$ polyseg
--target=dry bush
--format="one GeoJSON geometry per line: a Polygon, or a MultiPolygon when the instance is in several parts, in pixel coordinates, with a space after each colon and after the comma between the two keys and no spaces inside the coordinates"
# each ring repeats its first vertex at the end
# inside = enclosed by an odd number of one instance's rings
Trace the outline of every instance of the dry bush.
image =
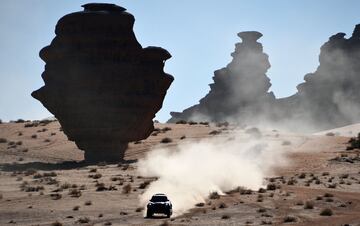
{"type": "Polygon", "coordinates": [[[46,139],[43,141],[47,143],[50,142],[52,141],[49,139],[46,139]]]}
{"type": "Polygon", "coordinates": [[[167,137],[165,138],[164,138],[159,142],[164,143],[171,143],[172,141],[172,139],[167,137]]]}
{"type": "Polygon", "coordinates": [[[188,122],[189,125],[197,125],[199,123],[192,121],[188,122]]]}
{"type": "Polygon", "coordinates": [[[150,183],[150,181],[146,181],[142,182],[139,186],[139,189],[145,189],[150,183]]]}
{"type": "Polygon", "coordinates": [[[186,138],[186,136],[184,135],[180,137],[180,140],[182,140],[186,138]]]}
{"type": "Polygon", "coordinates": [[[313,209],[314,207],[314,202],[310,201],[306,201],[304,207],[304,209],[313,209]]]}
{"type": "Polygon", "coordinates": [[[173,129],[169,127],[165,127],[161,129],[162,132],[166,132],[171,130],[173,129]]]}
{"type": "Polygon", "coordinates": [[[92,205],[92,201],[91,200],[87,200],[84,204],[84,205],[88,206],[92,205]]]}
{"type": "Polygon", "coordinates": [[[329,132],[325,134],[327,135],[325,136],[335,136],[335,133],[331,132],[329,132]]]}
{"type": "Polygon", "coordinates": [[[0,196],[0,200],[3,199],[3,195],[1,193],[0,196]]]}
{"type": "Polygon", "coordinates": [[[76,205],[78,206],[74,206],[72,210],[74,211],[78,211],[80,208],[80,206],[76,205]]]}
{"type": "Polygon", "coordinates": [[[53,226],[63,226],[63,224],[57,221],[55,222],[54,222],[50,225],[53,226]]]}
{"type": "Polygon", "coordinates": [[[169,225],[168,221],[165,221],[158,226],[169,226],[170,224],[169,225]]]}
{"type": "Polygon", "coordinates": [[[212,130],[214,131],[209,132],[209,135],[217,135],[221,133],[221,131],[216,130],[212,130]]]}
{"type": "Polygon", "coordinates": [[[320,215],[323,216],[332,216],[333,215],[333,211],[330,209],[328,208],[324,208],[326,209],[321,210],[320,215]]]}
{"type": "Polygon", "coordinates": [[[68,189],[71,187],[71,184],[66,182],[65,183],[61,185],[61,189],[65,189],[63,190],[68,189]]]}
{"type": "Polygon", "coordinates": [[[31,137],[32,139],[36,139],[37,137],[36,133],[35,135],[34,133],[31,137]]]}
{"type": "Polygon", "coordinates": [[[82,195],[81,191],[75,188],[76,189],[70,189],[69,193],[68,193],[71,197],[75,197],[78,198],[82,195]]]}
{"type": "Polygon", "coordinates": [[[301,173],[298,177],[299,179],[303,179],[306,178],[306,173],[301,173]]]}
{"type": "Polygon", "coordinates": [[[54,200],[58,200],[62,198],[62,195],[58,193],[54,193],[56,194],[50,194],[51,199],[54,200]]]}
{"type": "Polygon", "coordinates": [[[97,170],[96,168],[93,168],[89,170],[90,173],[94,173],[98,171],[97,170]]]}
{"type": "Polygon", "coordinates": [[[199,122],[200,125],[204,125],[208,126],[209,124],[209,122],[199,122]]]}
{"type": "Polygon", "coordinates": [[[334,197],[334,195],[330,193],[326,193],[322,196],[327,197],[334,197]]]}
{"type": "Polygon", "coordinates": [[[201,207],[205,206],[205,203],[202,202],[200,203],[195,204],[196,207],[201,207]]]}
{"type": "Polygon", "coordinates": [[[218,192],[214,191],[216,192],[211,192],[209,195],[209,199],[219,199],[220,198],[220,194],[219,196],[218,192]]]}
{"type": "Polygon", "coordinates": [[[140,212],[144,210],[144,207],[140,207],[136,208],[135,212],[140,212]]]}
{"type": "Polygon", "coordinates": [[[296,222],[297,221],[296,217],[292,216],[286,216],[283,221],[285,223],[296,222]]]}
{"type": "Polygon", "coordinates": [[[231,218],[230,215],[225,214],[223,215],[222,215],[221,219],[230,219],[231,218]]]}
{"type": "Polygon", "coordinates": [[[259,188],[258,193],[266,193],[266,189],[262,188],[259,188]]]}
{"type": "Polygon", "coordinates": [[[175,123],[177,124],[187,124],[187,121],[183,120],[180,120],[175,123]]]}
{"type": "Polygon", "coordinates": [[[102,177],[102,174],[98,173],[94,174],[88,176],[89,178],[98,179],[102,177]]]}
{"type": "Polygon", "coordinates": [[[272,183],[271,183],[267,185],[267,190],[276,190],[277,188],[276,184],[272,183]]]}
{"type": "Polygon", "coordinates": [[[128,194],[132,191],[130,190],[132,189],[131,184],[126,184],[128,185],[123,186],[122,191],[124,194],[128,194]]]}
{"type": "Polygon", "coordinates": [[[87,217],[82,217],[80,218],[79,218],[77,222],[79,223],[83,223],[81,224],[85,223],[89,223],[90,221],[91,220],[87,217]]]}
{"type": "Polygon", "coordinates": [[[0,138],[0,143],[7,143],[7,139],[3,138],[0,138]]]}

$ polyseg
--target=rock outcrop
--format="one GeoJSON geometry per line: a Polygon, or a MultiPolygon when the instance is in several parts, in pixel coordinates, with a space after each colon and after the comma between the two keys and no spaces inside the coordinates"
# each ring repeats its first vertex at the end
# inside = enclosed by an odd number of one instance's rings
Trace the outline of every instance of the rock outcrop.
{"type": "Polygon", "coordinates": [[[263,53],[263,46],[257,41],[263,34],[252,30],[248,32],[241,32],[237,35],[244,41],[236,44],[235,52],[232,53],[233,60],[226,67],[214,72],[214,83],[210,84],[211,90],[204,98],[200,100],[198,105],[193,106],[185,110],[181,113],[177,112],[171,112],[172,117],[168,122],[175,122],[179,120],[192,120],[199,121],[203,120],[216,121],[221,121],[235,119],[240,119],[243,121],[249,120],[253,116],[254,112],[260,112],[270,104],[275,98],[272,92],[268,92],[271,85],[270,80],[266,75],[266,72],[270,66],[267,54],[263,53]]]}
{"type": "Polygon", "coordinates": [[[339,33],[332,36],[329,39],[321,48],[319,59],[320,65],[314,73],[307,74],[304,78],[305,82],[297,86],[298,92],[293,98],[285,100],[288,102],[294,102],[297,107],[291,107],[295,116],[304,120],[316,123],[319,127],[324,129],[347,125],[360,121],[360,53],[360,25],[356,25],[353,34],[349,39],[345,38],[346,33],[339,33]]]}
{"type": "Polygon", "coordinates": [[[69,14],[61,18],[56,25],[56,36],[49,46],[44,47],[40,52],[40,57],[46,62],[45,69],[42,75],[45,85],[32,93],[32,96],[41,102],[59,121],[65,134],[81,149],[85,151],[85,161],[116,161],[122,159],[128,142],[135,141],[147,138],[153,130],[153,119],[157,111],[161,108],[166,92],[173,80],[171,75],[164,73],[163,69],[165,61],[171,57],[167,50],[157,47],[151,47],[143,48],[137,41],[133,31],[134,16],[126,12],[125,8],[112,4],[100,4],[95,3],[83,5],[84,11],[69,14]]]}

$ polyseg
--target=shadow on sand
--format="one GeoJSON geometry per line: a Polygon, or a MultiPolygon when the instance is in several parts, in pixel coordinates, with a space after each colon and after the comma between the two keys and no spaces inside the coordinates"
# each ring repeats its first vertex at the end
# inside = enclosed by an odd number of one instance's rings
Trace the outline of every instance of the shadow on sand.
{"type": "MultiPolygon", "coordinates": [[[[2,171],[6,171],[10,172],[15,171],[24,171],[29,169],[42,170],[65,170],[76,169],[88,166],[95,165],[100,165],[100,163],[88,162],[83,161],[79,162],[73,161],[65,161],[67,162],[53,163],[36,162],[22,163],[11,163],[0,164],[0,170],[2,171]]],[[[102,165],[105,164],[125,164],[123,165],[134,163],[138,161],[136,160],[122,160],[124,161],[119,161],[115,163],[101,163],[102,165]]]]}

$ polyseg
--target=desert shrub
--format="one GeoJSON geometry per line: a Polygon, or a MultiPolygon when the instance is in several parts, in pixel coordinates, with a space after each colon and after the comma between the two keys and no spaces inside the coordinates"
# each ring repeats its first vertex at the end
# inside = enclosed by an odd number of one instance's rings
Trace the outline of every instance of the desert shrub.
{"type": "Polygon", "coordinates": [[[140,212],[144,210],[144,207],[140,207],[136,208],[135,212],[140,212]]]}
{"type": "Polygon", "coordinates": [[[316,200],[322,200],[324,198],[322,196],[318,196],[317,195],[316,200]]]}
{"type": "Polygon", "coordinates": [[[159,142],[164,143],[171,143],[172,141],[172,139],[167,137],[165,138],[164,138],[159,142]]]}
{"type": "Polygon", "coordinates": [[[293,185],[297,183],[297,180],[293,178],[290,178],[288,182],[287,181],[287,185],[293,185]]]}
{"type": "Polygon", "coordinates": [[[19,119],[14,122],[16,123],[24,123],[26,121],[22,119],[19,119]]]}
{"type": "Polygon", "coordinates": [[[331,132],[329,132],[325,134],[327,135],[325,136],[335,136],[335,133],[331,132]]]}
{"type": "Polygon", "coordinates": [[[172,130],[173,129],[169,127],[165,127],[160,130],[163,132],[164,132],[172,130]]]}
{"type": "Polygon", "coordinates": [[[62,195],[58,193],[54,193],[56,194],[50,194],[51,199],[56,200],[58,200],[62,198],[62,195]]]}
{"type": "Polygon", "coordinates": [[[7,139],[3,138],[0,138],[0,143],[7,143],[7,139]]]}
{"type": "Polygon", "coordinates": [[[306,178],[306,174],[305,173],[301,173],[298,177],[299,179],[303,179],[306,178]]]}
{"type": "Polygon", "coordinates": [[[81,224],[85,223],[89,223],[90,221],[91,220],[87,217],[82,217],[80,218],[79,218],[77,222],[79,223],[83,223],[81,224]]]}
{"type": "Polygon", "coordinates": [[[252,190],[243,188],[240,188],[240,195],[248,195],[252,194],[252,190]]]}
{"type": "Polygon", "coordinates": [[[192,121],[188,122],[189,125],[197,125],[199,123],[192,121]]]}
{"type": "Polygon", "coordinates": [[[186,138],[186,136],[184,135],[180,137],[180,140],[182,140],[186,138]]]}
{"type": "Polygon", "coordinates": [[[333,184],[329,184],[328,187],[329,188],[335,189],[337,187],[337,183],[331,183],[333,184]]]}
{"type": "Polygon", "coordinates": [[[209,122],[200,122],[199,124],[208,126],[209,124],[209,122]]]}
{"type": "Polygon", "coordinates": [[[124,194],[128,194],[132,191],[130,190],[132,189],[131,184],[126,184],[128,185],[123,186],[122,191],[124,194]]]}
{"type": "Polygon", "coordinates": [[[348,140],[349,146],[345,149],[349,150],[358,149],[360,148],[360,134],[359,132],[357,137],[350,138],[349,142],[348,140]]]}
{"type": "Polygon", "coordinates": [[[301,200],[300,200],[296,202],[296,205],[300,205],[298,206],[303,205],[304,205],[304,202],[301,200]]]}
{"type": "Polygon", "coordinates": [[[0,196],[0,200],[3,199],[3,195],[1,193],[0,196]]]}
{"type": "Polygon", "coordinates": [[[258,194],[257,198],[257,202],[263,202],[263,195],[262,194],[258,194]]]}
{"type": "Polygon", "coordinates": [[[177,124],[187,124],[187,121],[183,120],[180,120],[175,123],[177,124]]]}
{"type": "Polygon", "coordinates": [[[88,176],[89,178],[98,179],[102,177],[102,174],[98,173],[94,174],[92,174],[88,176]]]}
{"type": "Polygon", "coordinates": [[[266,209],[265,208],[261,208],[257,210],[258,213],[262,213],[266,212],[266,209]]]}
{"type": "Polygon", "coordinates": [[[169,225],[168,221],[165,221],[158,226],[169,226],[170,224],[169,225]]]}
{"type": "Polygon", "coordinates": [[[297,221],[296,217],[292,216],[286,216],[283,221],[285,223],[296,222],[297,221]]]}
{"type": "Polygon", "coordinates": [[[1,119],[0,120],[0,124],[2,124],[3,123],[1,119]]]}
{"type": "Polygon", "coordinates": [[[314,202],[310,201],[306,201],[304,207],[304,209],[313,209],[314,207],[314,202]]]}
{"type": "Polygon", "coordinates": [[[142,182],[139,186],[139,189],[145,189],[150,183],[150,181],[146,181],[142,182]]]}
{"type": "Polygon", "coordinates": [[[76,205],[78,206],[74,206],[72,210],[74,211],[78,211],[80,207],[81,206],[76,205]]]}
{"type": "Polygon", "coordinates": [[[221,133],[221,131],[216,130],[212,130],[214,131],[209,132],[209,135],[217,135],[221,133]]]}
{"type": "Polygon", "coordinates": [[[98,183],[94,186],[98,187],[96,189],[97,192],[109,190],[105,187],[105,184],[103,183],[98,183]]]}
{"type": "Polygon", "coordinates": [[[259,188],[258,193],[266,193],[266,189],[262,188],[259,188]]]}
{"type": "Polygon", "coordinates": [[[326,209],[321,210],[320,215],[323,216],[332,216],[333,215],[333,211],[330,209],[328,208],[324,208],[326,209]]]}
{"type": "Polygon", "coordinates": [[[334,197],[334,195],[330,193],[326,193],[325,192],[324,197],[334,197]]]}
{"type": "Polygon", "coordinates": [[[221,126],[228,127],[229,125],[229,123],[225,121],[226,122],[220,122],[215,125],[218,127],[223,127],[221,126]]]}
{"type": "Polygon", "coordinates": [[[223,209],[223,208],[227,208],[228,206],[224,203],[223,202],[221,203],[220,204],[218,208],[223,209]]]}
{"type": "Polygon", "coordinates": [[[87,200],[84,204],[84,205],[88,206],[92,205],[92,201],[91,200],[87,200]]]}
{"type": "Polygon", "coordinates": [[[211,192],[209,195],[209,199],[219,199],[220,198],[220,194],[219,196],[218,192],[214,191],[216,192],[211,192]]]}
{"type": "Polygon", "coordinates": [[[81,191],[75,188],[76,189],[70,189],[69,193],[68,194],[72,197],[76,197],[77,198],[81,196],[82,195],[81,191]]]}
{"type": "Polygon", "coordinates": [[[349,177],[349,174],[344,174],[340,175],[341,180],[342,179],[345,179],[349,177]]]}
{"type": "Polygon", "coordinates": [[[63,224],[57,221],[55,222],[54,222],[50,225],[53,226],[63,226],[63,224]]]}
{"type": "Polygon", "coordinates": [[[202,202],[200,203],[195,204],[196,207],[201,207],[205,206],[205,203],[202,202]]]}
{"type": "Polygon", "coordinates": [[[277,186],[275,185],[277,184],[271,183],[267,185],[267,190],[276,190],[277,186]]]}
{"type": "Polygon", "coordinates": [[[222,215],[221,219],[230,219],[230,216],[226,214],[222,215]]]}
{"type": "Polygon", "coordinates": [[[31,137],[32,139],[36,139],[37,137],[36,133],[35,135],[34,133],[31,137]]]}
{"type": "Polygon", "coordinates": [[[52,141],[49,139],[46,139],[43,141],[47,143],[50,142],[52,141]]]}

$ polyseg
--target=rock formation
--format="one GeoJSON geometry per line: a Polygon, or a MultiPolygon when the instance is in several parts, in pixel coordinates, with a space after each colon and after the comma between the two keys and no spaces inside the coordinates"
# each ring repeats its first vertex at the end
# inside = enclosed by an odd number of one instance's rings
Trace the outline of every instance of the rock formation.
{"type": "Polygon", "coordinates": [[[203,120],[216,121],[222,121],[234,118],[243,120],[241,121],[249,120],[255,112],[260,112],[271,103],[275,98],[272,92],[268,92],[271,85],[270,80],[265,74],[270,66],[267,55],[263,51],[262,45],[256,41],[263,35],[261,33],[253,31],[241,32],[237,35],[244,41],[236,44],[235,52],[232,53],[233,60],[226,67],[214,72],[214,83],[210,85],[211,90],[204,98],[200,100],[199,104],[191,107],[185,110],[181,113],[177,112],[171,112],[172,117],[168,122],[175,122],[179,120],[192,120],[199,121],[203,120]]]}
{"type": "Polygon", "coordinates": [[[360,121],[360,52],[360,25],[357,25],[351,37],[346,40],[345,33],[339,33],[330,37],[329,41],[322,46],[319,58],[320,65],[314,73],[307,74],[304,78],[305,82],[297,86],[298,93],[291,97],[284,100],[290,104],[293,103],[293,106],[286,106],[293,109],[294,117],[314,123],[321,128],[333,128],[338,126],[342,126],[360,121]]]}
{"type": "Polygon", "coordinates": [[[160,109],[167,90],[173,81],[173,77],[163,72],[164,62],[172,56],[166,50],[158,47],[151,47],[143,48],[137,41],[133,31],[134,17],[123,8],[113,4],[100,4],[95,3],[83,5],[84,11],[77,12],[66,15],[59,20],[55,30],[56,36],[49,46],[44,47],[40,52],[40,57],[46,62],[45,69],[42,75],[45,85],[32,93],[32,96],[41,102],[59,121],[65,134],[81,149],[85,151],[85,161],[114,161],[122,159],[128,142],[147,138],[153,130],[153,120],[156,112],[160,109]]]}

